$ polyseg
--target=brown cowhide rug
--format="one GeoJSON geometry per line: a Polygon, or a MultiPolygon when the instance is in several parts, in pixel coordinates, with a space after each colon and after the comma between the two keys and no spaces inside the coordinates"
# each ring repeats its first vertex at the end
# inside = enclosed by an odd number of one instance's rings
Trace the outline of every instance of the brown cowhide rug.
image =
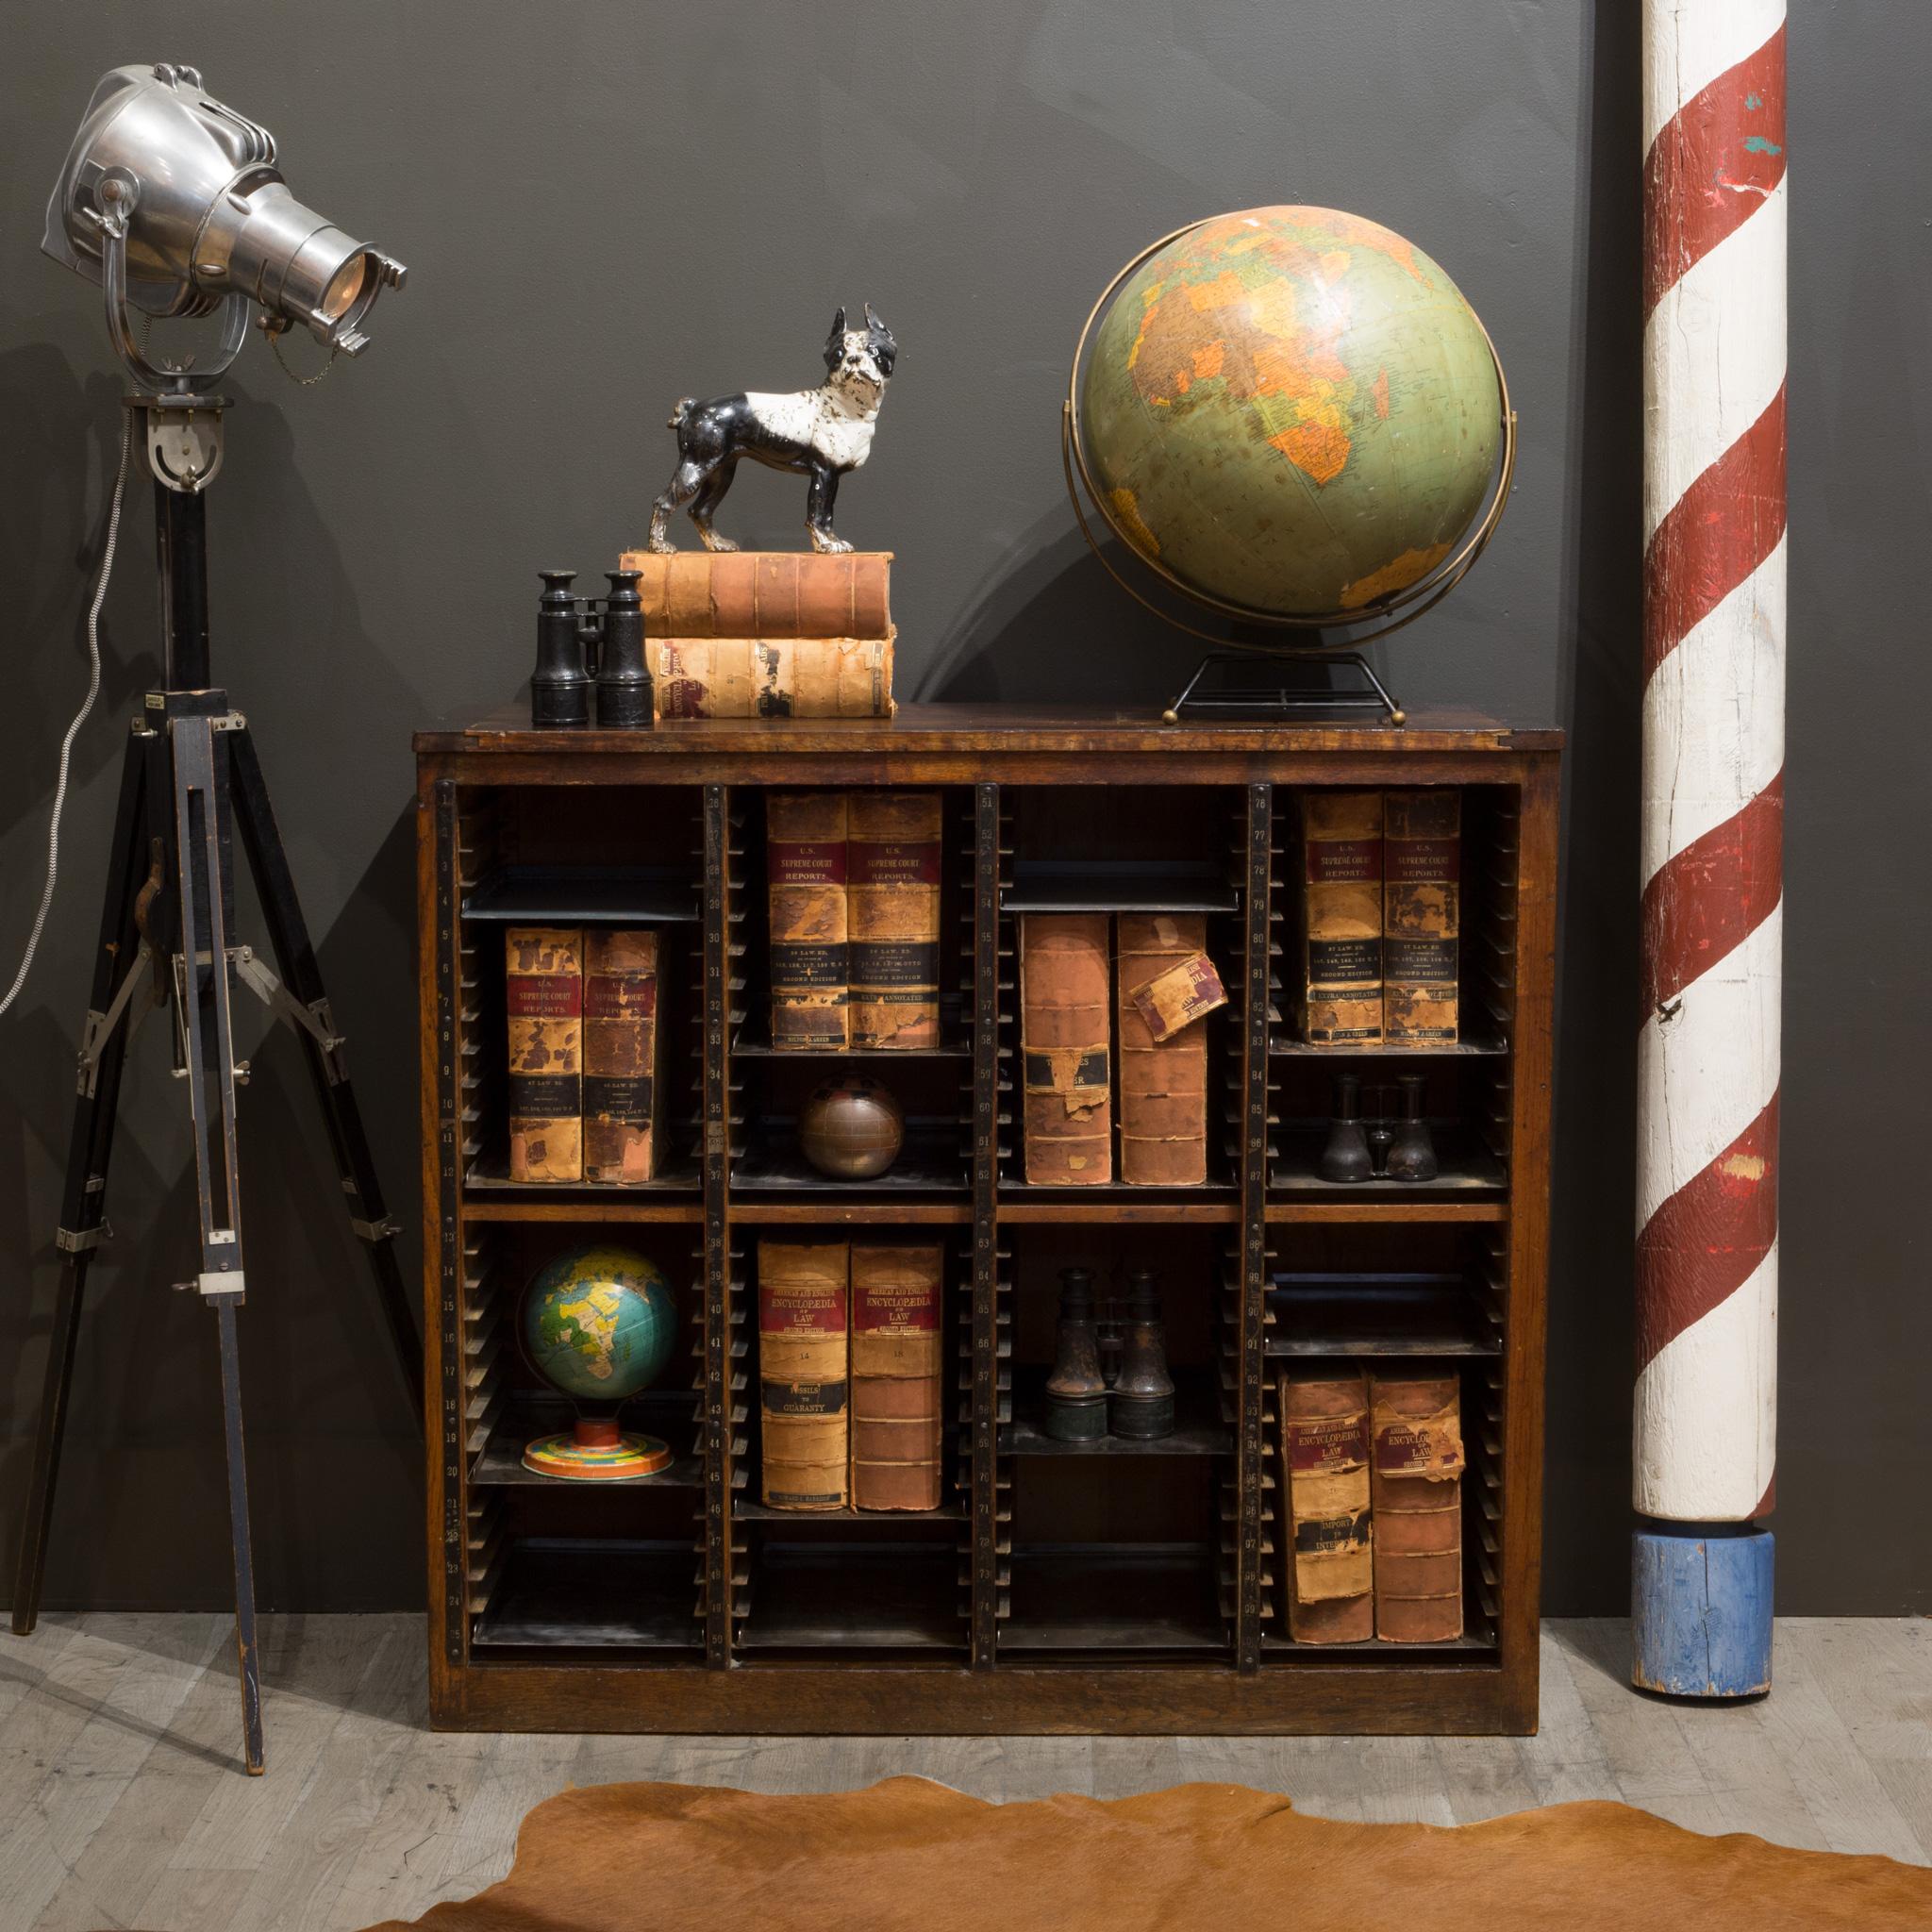
{"type": "Polygon", "coordinates": [[[927,1932],[1734,1932],[1932,1927],[1932,1872],[1885,1859],[1784,1849],[1751,1836],[1703,1837],[1617,1803],[1569,1803],[1459,1827],[1339,1823],[1295,1813],[1287,1798],[1231,1785],[1195,1784],[1106,1803],[1074,1796],[1001,1806],[915,1777],[895,1777],[862,1791],[784,1797],[668,1784],[620,1784],[570,1790],[536,1807],[524,1822],[511,1874],[467,1902],[441,1904],[413,1924],[437,1932],[848,1932],[904,1927],[927,1932]]]}

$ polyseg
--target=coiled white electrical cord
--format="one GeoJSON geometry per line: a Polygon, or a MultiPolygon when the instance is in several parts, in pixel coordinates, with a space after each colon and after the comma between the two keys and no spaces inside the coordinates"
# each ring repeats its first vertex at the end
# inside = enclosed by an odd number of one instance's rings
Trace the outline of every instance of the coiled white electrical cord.
{"type": "Polygon", "coordinates": [[[49,830],[46,878],[22,961],[11,986],[0,1001],[0,1014],[6,1013],[22,991],[43,932],[57,881],[59,827],[68,784],[72,747],[97,697],[102,676],[97,627],[114,559],[131,439],[132,411],[124,411],[123,431],[100,575],[86,621],[91,671],[87,694],[62,740],[49,830]]]}

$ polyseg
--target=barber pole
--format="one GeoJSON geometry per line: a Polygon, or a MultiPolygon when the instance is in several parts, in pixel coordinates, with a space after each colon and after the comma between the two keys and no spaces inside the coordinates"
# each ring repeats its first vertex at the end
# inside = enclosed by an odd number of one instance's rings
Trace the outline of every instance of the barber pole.
{"type": "Polygon", "coordinates": [[[1642,1010],[1640,1056],[1634,1504],[1641,1516],[1633,1563],[1634,1682],[1654,1690],[1703,1696],[1748,1695],[1770,1688],[1772,1536],[1754,1523],[1772,1509],[1774,1459],[1786,532],[1785,0],[1646,0],[1644,25],[1645,596],[1642,800],[1642,1010]]]}

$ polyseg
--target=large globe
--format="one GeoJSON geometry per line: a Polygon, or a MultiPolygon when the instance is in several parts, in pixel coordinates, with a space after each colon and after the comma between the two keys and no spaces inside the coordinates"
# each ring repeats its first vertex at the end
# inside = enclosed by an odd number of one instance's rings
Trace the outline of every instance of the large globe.
{"type": "Polygon", "coordinates": [[[678,1325],[675,1294],[661,1272],[646,1257],[615,1245],[591,1245],[562,1254],[541,1269],[525,1291],[522,1317],[525,1346],[532,1365],[556,1390],[580,1403],[617,1404],[649,1387],[668,1365],[678,1325]]]}
{"type": "Polygon", "coordinates": [[[1115,530],[1191,591],[1265,615],[1350,623],[1423,579],[1453,553],[1490,492],[1501,433],[1502,399],[1495,361],[1476,315],[1439,264],[1387,227],[1334,209],[1295,206],[1255,208],[1202,222],[1161,247],[1120,287],[1096,327],[1080,393],[1080,443],[1115,530]]]}

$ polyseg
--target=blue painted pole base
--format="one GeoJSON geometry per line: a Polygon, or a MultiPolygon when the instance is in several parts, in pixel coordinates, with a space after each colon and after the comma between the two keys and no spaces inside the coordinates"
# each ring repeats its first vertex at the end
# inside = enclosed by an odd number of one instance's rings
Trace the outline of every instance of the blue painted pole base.
{"type": "Polygon", "coordinates": [[[1632,1593],[1633,1684],[1647,1690],[1703,1699],[1741,1698],[1768,1693],[1772,1678],[1774,1535],[1751,1524],[1681,1524],[1648,1522],[1633,1532],[1632,1593]]]}

